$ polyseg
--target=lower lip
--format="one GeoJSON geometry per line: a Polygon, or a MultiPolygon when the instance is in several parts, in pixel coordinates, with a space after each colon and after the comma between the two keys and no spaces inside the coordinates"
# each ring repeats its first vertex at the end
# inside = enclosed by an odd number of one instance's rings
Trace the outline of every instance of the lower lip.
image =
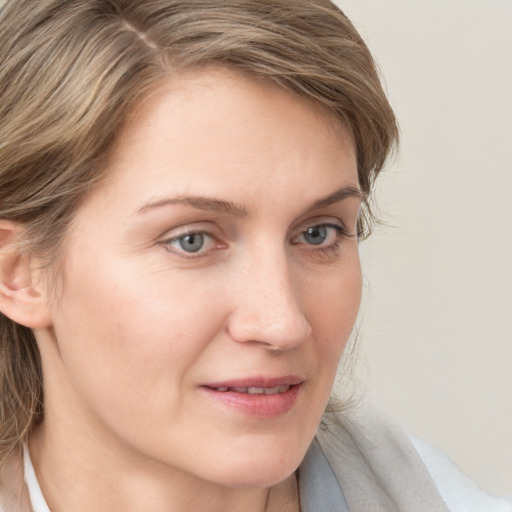
{"type": "Polygon", "coordinates": [[[300,390],[301,384],[291,386],[286,392],[270,395],[241,393],[230,391],[216,391],[215,389],[206,387],[201,388],[211,397],[222,404],[240,411],[251,416],[263,418],[269,418],[282,415],[290,411],[294,406],[297,400],[300,390]]]}

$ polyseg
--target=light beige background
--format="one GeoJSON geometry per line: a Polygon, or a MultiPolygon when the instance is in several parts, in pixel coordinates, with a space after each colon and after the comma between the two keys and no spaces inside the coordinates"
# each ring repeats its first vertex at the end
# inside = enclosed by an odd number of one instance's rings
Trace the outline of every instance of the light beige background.
{"type": "Polygon", "coordinates": [[[370,396],[405,427],[444,451],[468,474],[492,492],[512,495],[512,80],[512,0],[336,0],[366,39],[380,66],[393,105],[401,124],[402,146],[399,161],[389,167],[378,186],[378,197],[387,225],[361,246],[367,284],[361,338],[363,349],[361,360],[370,396]]]}

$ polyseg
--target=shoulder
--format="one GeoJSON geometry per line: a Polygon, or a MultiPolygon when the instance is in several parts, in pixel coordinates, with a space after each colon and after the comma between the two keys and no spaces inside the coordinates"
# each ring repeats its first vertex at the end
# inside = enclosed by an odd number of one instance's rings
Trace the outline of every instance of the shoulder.
{"type": "Polygon", "coordinates": [[[512,499],[494,497],[483,490],[471,479],[462,472],[450,458],[424,441],[410,434],[409,439],[430,473],[440,493],[450,510],[457,512],[512,512],[512,499]]]}

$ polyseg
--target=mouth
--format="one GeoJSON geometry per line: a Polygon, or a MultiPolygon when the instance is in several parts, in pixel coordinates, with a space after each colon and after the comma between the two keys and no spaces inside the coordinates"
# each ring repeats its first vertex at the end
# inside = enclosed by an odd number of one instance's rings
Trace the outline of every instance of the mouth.
{"type": "Polygon", "coordinates": [[[203,385],[202,388],[214,403],[253,417],[268,418],[282,415],[293,409],[300,394],[303,382],[301,378],[293,376],[287,376],[278,378],[257,378],[238,380],[234,380],[203,385]]]}

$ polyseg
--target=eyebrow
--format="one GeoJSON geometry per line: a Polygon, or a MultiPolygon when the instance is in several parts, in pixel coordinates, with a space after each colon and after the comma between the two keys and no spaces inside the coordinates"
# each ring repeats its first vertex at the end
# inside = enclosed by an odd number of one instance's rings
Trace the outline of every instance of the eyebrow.
{"type": "Polygon", "coordinates": [[[243,217],[248,215],[248,211],[242,206],[234,203],[212,198],[200,196],[178,196],[173,198],[168,198],[147,203],[143,207],[139,209],[138,213],[143,213],[147,211],[165,206],[176,205],[182,205],[189,206],[196,209],[213,212],[233,215],[237,217],[243,217]]]}
{"type": "Polygon", "coordinates": [[[351,186],[347,186],[339,189],[325,198],[322,198],[314,202],[309,209],[313,210],[325,207],[344,200],[348,198],[356,198],[362,201],[363,197],[362,192],[359,187],[351,186]]]}
{"type": "MultiPolygon", "coordinates": [[[[235,203],[213,198],[201,196],[179,196],[172,198],[167,198],[147,203],[138,210],[138,214],[165,206],[180,205],[189,206],[196,209],[217,213],[229,214],[238,217],[244,217],[249,214],[248,210],[241,205],[235,203]]],[[[325,207],[341,201],[347,198],[356,198],[361,200],[363,196],[361,191],[358,187],[352,186],[347,186],[339,189],[329,195],[314,202],[307,210],[313,210],[325,207]]]]}

